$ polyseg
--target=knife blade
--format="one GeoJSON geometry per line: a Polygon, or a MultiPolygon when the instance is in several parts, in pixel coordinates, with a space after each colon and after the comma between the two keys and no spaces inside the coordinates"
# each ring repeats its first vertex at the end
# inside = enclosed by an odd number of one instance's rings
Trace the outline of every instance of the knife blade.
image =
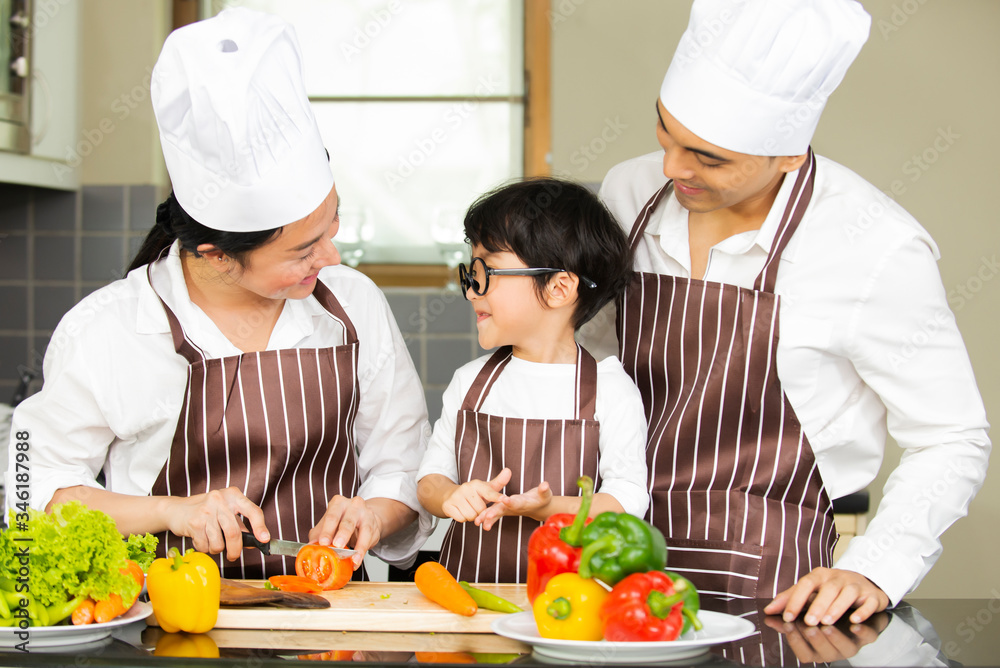
{"type": "MultiPolygon", "coordinates": [[[[267,542],[260,541],[251,533],[244,531],[242,537],[244,548],[250,547],[254,547],[260,550],[263,554],[270,555],[296,556],[301,548],[307,544],[290,541],[272,539],[267,542]]],[[[356,555],[358,551],[353,549],[340,548],[329,547],[340,558],[347,558],[356,555]]]]}

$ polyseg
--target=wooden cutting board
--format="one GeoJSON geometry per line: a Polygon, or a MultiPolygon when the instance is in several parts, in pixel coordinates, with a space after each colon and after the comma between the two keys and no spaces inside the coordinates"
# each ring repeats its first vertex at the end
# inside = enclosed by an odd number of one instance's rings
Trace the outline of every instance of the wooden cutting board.
{"type": "MultiPolygon", "coordinates": [[[[329,609],[304,610],[269,607],[227,607],[220,609],[215,629],[245,629],[297,631],[432,632],[439,633],[492,633],[490,623],[504,614],[481,609],[473,617],[466,617],[450,612],[422,595],[413,583],[350,582],[343,589],[321,593],[332,603],[329,609]]],[[[494,593],[529,611],[525,584],[480,584],[479,588],[494,593]]],[[[146,621],[151,625],[157,625],[155,614],[146,621]]],[[[256,586],[263,586],[263,581],[245,581],[256,586]]]]}

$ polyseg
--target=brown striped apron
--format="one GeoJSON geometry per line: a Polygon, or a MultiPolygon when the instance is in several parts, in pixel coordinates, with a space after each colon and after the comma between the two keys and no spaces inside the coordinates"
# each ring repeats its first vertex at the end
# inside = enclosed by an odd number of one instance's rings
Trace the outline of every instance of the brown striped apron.
{"type": "MultiPolygon", "coordinates": [[[[456,453],[460,484],[473,480],[492,480],[505,467],[512,469],[512,478],[503,491],[507,496],[527,492],[547,480],[554,495],[577,496],[581,493],[576,481],[582,475],[589,475],[599,486],[599,424],[596,419],[597,363],[584,348],[577,346],[574,420],[505,418],[481,412],[481,408],[491,388],[512,358],[512,347],[498,348],[480,371],[465,397],[459,411],[456,426],[456,453]]],[[[525,582],[527,575],[527,545],[531,532],[541,524],[528,516],[503,516],[488,532],[470,522],[452,522],[442,543],[442,562],[457,579],[473,582],[525,582]]]]}
{"type": "MultiPolygon", "coordinates": [[[[669,548],[668,567],[687,576],[700,590],[743,598],[771,598],[817,566],[830,566],[836,535],[830,503],[808,441],[776,375],[779,299],[774,290],[780,256],[800,222],[812,196],[816,166],[812,151],[801,168],[765,264],[752,290],[731,285],[637,271],[618,305],[619,352],[623,366],[641,390],[648,423],[647,459],[651,505],[646,518],[665,533],[669,548]]],[[[635,251],[654,210],[673,188],[670,181],[642,208],[629,237],[635,251]]]]}
{"type": "MultiPolygon", "coordinates": [[[[359,344],[355,328],[332,292],[318,280],[313,295],[345,331],[345,344],[336,347],[269,350],[211,359],[186,337],[174,312],[160,299],[168,319],[176,352],[189,361],[187,387],[168,458],[153,486],[151,495],[189,496],[234,486],[263,510],[266,525],[273,538],[307,543],[309,530],[320,521],[333,495],[355,496],[359,482],[353,435],[358,403],[357,357],[359,344]]],[[[216,556],[225,577],[253,579],[294,572],[294,557],[264,556],[258,550],[244,550],[240,560],[229,563],[222,554],[216,556]]],[[[163,556],[171,546],[183,551],[193,546],[191,539],[164,532],[159,535],[158,555],[163,556]]]]}

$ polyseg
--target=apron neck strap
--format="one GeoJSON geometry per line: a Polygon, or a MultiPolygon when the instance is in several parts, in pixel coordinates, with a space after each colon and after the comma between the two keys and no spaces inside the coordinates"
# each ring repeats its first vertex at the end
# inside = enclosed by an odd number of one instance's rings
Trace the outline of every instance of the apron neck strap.
{"type": "Polygon", "coordinates": [[[577,344],[576,385],[575,419],[596,420],[597,371],[597,363],[594,357],[583,347],[577,344]]]}
{"type": "Polygon", "coordinates": [[[503,370],[512,358],[512,346],[504,346],[497,349],[479,372],[463,401],[461,410],[479,412],[490,390],[503,370]]]}
{"type": "MultiPolygon", "coordinates": [[[[793,234],[797,229],[811,200],[816,178],[816,160],[811,146],[808,150],[806,161],[800,169],[778,228],[766,262],[755,282],[754,290],[769,292],[774,292],[779,262],[781,256],[793,234]]],[[[634,223],[629,236],[629,247],[635,252],[654,211],[665,197],[672,189],[672,180],[668,180],[661,189],[654,194],[641,210],[634,223]]]]}
{"type": "Polygon", "coordinates": [[[644,206],[637,217],[634,223],[629,236],[629,245],[633,253],[637,250],[638,244],[642,237],[653,213],[663,199],[672,189],[672,180],[668,180],[661,189],[656,192],[644,206]]]}
{"type": "MultiPolygon", "coordinates": [[[[577,355],[575,381],[574,419],[595,420],[596,411],[597,364],[592,355],[577,343],[577,355]]],[[[494,384],[513,357],[511,346],[503,346],[495,351],[480,371],[466,395],[461,406],[462,411],[480,412],[484,402],[494,384]]]]}
{"type": "MultiPolygon", "coordinates": [[[[205,361],[208,357],[203,350],[187,338],[176,316],[152,285],[151,270],[152,262],[147,265],[147,281],[163,307],[170,329],[175,351],[192,364],[205,361]]],[[[328,288],[318,279],[313,294],[319,302],[345,329],[345,345],[351,345],[358,342],[357,332],[352,322],[339,302],[328,288]]],[[[163,256],[164,249],[157,261],[163,256]]]]}
{"type": "Polygon", "coordinates": [[[797,229],[811,200],[816,178],[816,162],[814,154],[810,146],[805,162],[800,169],[777,230],[766,263],[755,281],[754,290],[773,293],[774,291],[780,258],[793,234],[797,229]]]}
{"type": "Polygon", "coordinates": [[[351,345],[359,341],[356,330],[352,322],[347,315],[345,311],[330,289],[322,282],[317,279],[313,295],[326,310],[337,320],[341,323],[345,330],[345,345],[351,345]]]}
{"type": "MultiPolygon", "coordinates": [[[[207,357],[202,350],[187,338],[176,316],[152,285],[151,268],[154,262],[149,262],[147,266],[147,281],[163,307],[170,329],[175,351],[182,356],[191,364],[205,361],[207,357]]],[[[164,249],[157,260],[161,259],[168,249],[164,249]]]]}

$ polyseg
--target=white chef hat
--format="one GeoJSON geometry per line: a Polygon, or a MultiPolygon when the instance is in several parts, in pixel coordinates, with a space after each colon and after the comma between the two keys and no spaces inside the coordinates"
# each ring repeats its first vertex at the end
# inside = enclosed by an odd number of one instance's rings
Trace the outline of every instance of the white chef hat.
{"type": "Polygon", "coordinates": [[[159,129],[163,154],[176,198],[185,212],[207,227],[221,231],[250,232],[271,229],[299,220],[313,212],[328,195],[334,183],[329,162],[304,86],[300,52],[293,28],[280,18],[244,8],[229,8],[212,18],[180,28],[169,35],[154,67],[151,85],[151,99],[159,129]]]}
{"type": "Polygon", "coordinates": [[[806,152],[828,98],[841,81],[869,35],[871,18],[859,3],[853,0],[694,0],[687,29],[683,35],[661,86],[660,99],[667,111],[686,128],[705,141],[735,152],[765,156],[798,155],[806,152]]]}

